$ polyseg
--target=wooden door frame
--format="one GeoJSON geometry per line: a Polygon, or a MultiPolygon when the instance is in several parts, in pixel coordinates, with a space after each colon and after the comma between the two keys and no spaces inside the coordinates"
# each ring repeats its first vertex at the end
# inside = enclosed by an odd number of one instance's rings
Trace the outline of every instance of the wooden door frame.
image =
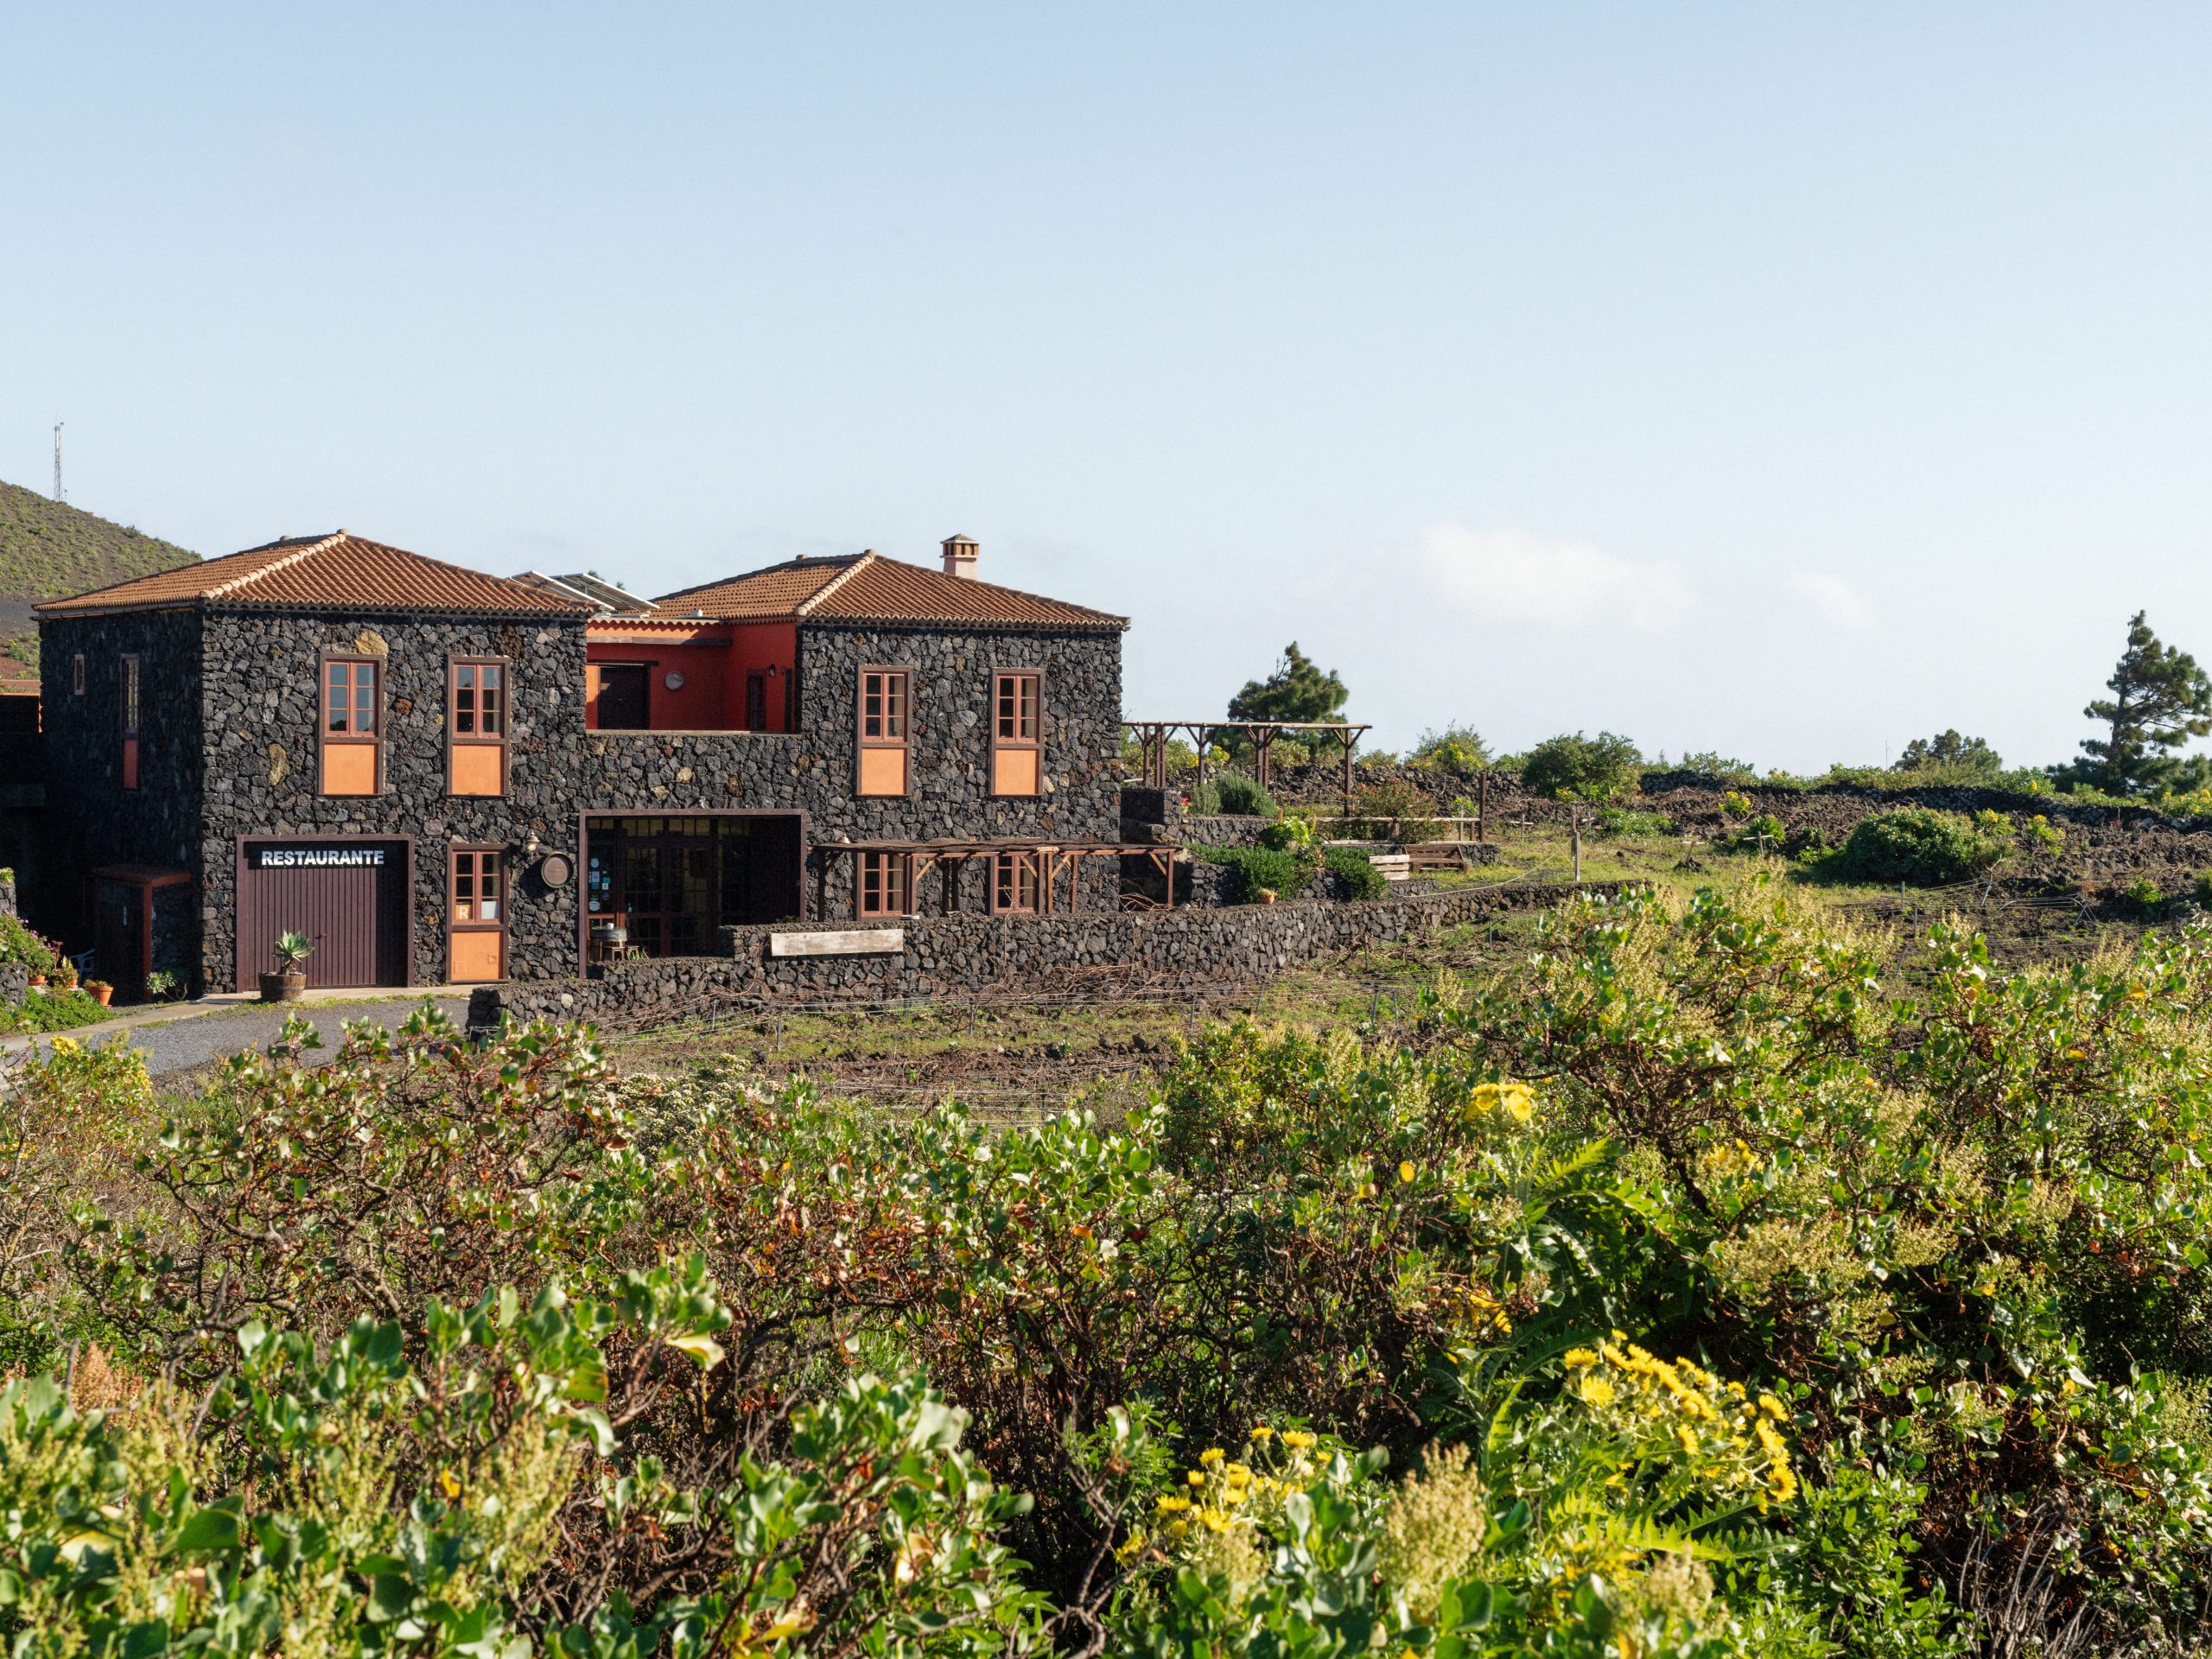
{"type": "Polygon", "coordinates": [[[454,963],[453,943],[455,933],[499,932],[500,981],[510,978],[512,942],[508,929],[512,880],[512,856],[505,844],[486,842],[452,842],[448,844],[447,874],[443,907],[445,939],[446,984],[460,983],[453,976],[454,963]],[[493,853],[498,855],[500,887],[498,896],[499,919],[495,926],[480,923],[457,926],[453,920],[454,905],[454,859],[463,853],[476,855],[493,853]]]}

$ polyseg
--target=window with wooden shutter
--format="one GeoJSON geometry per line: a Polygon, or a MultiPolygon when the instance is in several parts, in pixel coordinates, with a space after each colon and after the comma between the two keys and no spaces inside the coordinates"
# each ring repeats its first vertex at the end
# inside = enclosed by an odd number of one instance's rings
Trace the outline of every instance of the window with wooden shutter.
{"type": "Polygon", "coordinates": [[[453,659],[448,668],[448,793],[458,796],[496,797],[505,793],[506,733],[509,689],[506,665],[499,659],[453,659]]]}
{"type": "Polygon", "coordinates": [[[1033,671],[1011,671],[995,674],[992,767],[992,793],[998,796],[1025,797],[1040,794],[1042,771],[1041,676],[1033,671]]]}
{"type": "Polygon", "coordinates": [[[910,855],[883,852],[863,852],[860,855],[857,912],[862,918],[902,917],[911,913],[912,859],[910,855]]]}
{"type": "Polygon", "coordinates": [[[505,871],[503,853],[497,849],[457,848],[451,854],[448,918],[448,979],[452,983],[479,983],[505,978],[505,871]]]}
{"type": "Polygon", "coordinates": [[[858,720],[859,747],[857,793],[862,796],[899,796],[907,794],[909,786],[909,672],[902,668],[866,668],[861,671],[858,720]]]}
{"type": "Polygon", "coordinates": [[[378,792],[381,753],[380,661],[374,658],[333,658],[324,661],[321,757],[321,793],[328,796],[366,796],[378,792]]]}
{"type": "Polygon", "coordinates": [[[127,791],[137,790],[139,773],[141,660],[136,654],[122,657],[120,682],[121,766],[122,787],[127,791]]]}

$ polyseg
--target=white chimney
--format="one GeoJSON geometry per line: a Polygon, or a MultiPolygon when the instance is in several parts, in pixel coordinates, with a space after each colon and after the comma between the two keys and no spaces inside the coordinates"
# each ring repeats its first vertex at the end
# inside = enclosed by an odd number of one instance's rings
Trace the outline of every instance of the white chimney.
{"type": "Polygon", "coordinates": [[[976,579],[980,545],[975,539],[956,534],[942,542],[944,573],[949,575],[969,580],[976,579]]]}

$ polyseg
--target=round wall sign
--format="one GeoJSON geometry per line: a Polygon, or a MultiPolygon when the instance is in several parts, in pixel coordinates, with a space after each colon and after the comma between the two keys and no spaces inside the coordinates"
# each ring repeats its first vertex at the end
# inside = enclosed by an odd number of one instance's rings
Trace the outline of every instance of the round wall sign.
{"type": "Polygon", "coordinates": [[[685,676],[680,671],[671,670],[665,674],[664,683],[666,688],[671,691],[682,689],[685,683],[685,676]]]}
{"type": "Polygon", "coordinates": [[[550,888],[558,889],[568,885],[573,875],[573,865],[569,855],[554,853],[546,856],[539,865],[540,880],[550,888]]]}

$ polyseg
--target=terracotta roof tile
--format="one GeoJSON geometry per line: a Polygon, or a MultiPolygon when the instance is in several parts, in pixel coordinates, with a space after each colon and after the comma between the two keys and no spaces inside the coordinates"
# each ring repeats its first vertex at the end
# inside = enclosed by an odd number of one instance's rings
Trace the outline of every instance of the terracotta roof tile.
{"type": "Polygon", "coordinates": [[[664,596],[657,604],[662,613],[682,616],[699,610],[717,620],[815,619],[896,626],[933,623],[972,626],[1117,632],[1128,626],[1127,618],[867,553],[845,558],[798,561],[664,596]]]}
{"type": "Polygon", "coordinates": [[[398,613],[487,613],[501,615],[582,616],[588,607],[554,592],[429,558],[340,531],[326,537],[289,539],[35,607],[41,615],[67,615],[207,605],[226,608],[321,609],[398,613]]]}

